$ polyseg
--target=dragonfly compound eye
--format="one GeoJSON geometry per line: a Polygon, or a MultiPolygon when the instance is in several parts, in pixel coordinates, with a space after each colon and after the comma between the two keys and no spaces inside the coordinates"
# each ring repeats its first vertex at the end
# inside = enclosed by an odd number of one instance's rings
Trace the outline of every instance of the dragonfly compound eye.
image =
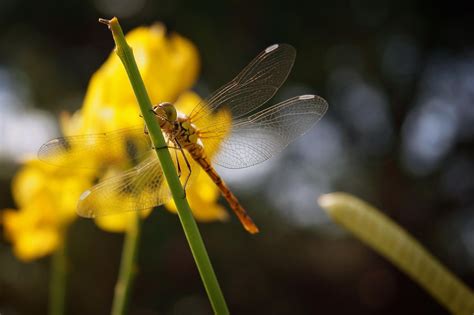
{"type": "Polygon", "coordinates": [[[177,113],[175,108],[172,104],[168,102],[164,102],[159,104],[159,108],[161,108],[164,112],[167,118],[167,120],[171,122],[176,121],[177,117],[177,113]]]}

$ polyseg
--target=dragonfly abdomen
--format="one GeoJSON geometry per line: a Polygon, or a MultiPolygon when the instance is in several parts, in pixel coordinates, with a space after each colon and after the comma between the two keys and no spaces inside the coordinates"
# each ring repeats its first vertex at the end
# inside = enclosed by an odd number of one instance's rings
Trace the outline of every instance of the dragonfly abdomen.
{"type": "Polygon", "coordinates": [[[219,188],[223,196],[227,201],[234,212],[244,227],[249,233],[254,234],[259,232],[258,228],[253,221],[246,211],[241,205],[236,197],[231,191],[209,162],[207,158],[201,156],[196,158],[193,154],[193,159],[202,167],[214,182],[219,188]]]}

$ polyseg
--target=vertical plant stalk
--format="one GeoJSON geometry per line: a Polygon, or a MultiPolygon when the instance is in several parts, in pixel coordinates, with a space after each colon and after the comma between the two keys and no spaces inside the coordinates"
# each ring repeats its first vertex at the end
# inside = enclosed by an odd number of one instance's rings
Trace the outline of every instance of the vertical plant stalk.
{"type": "Polygon", "coordinates": [[[111,315],[121,315],[126,314],[128,307],[133,285],[138,268],[137,263],[138,253],[141,231],[141,219],[138,211],[134,213],[134,218],[127,230],[125,237],[124,245],[122,253],[121,262],[118,279],[115,287],[115,291],[111,315]]]}
{"type": "Polygon", "coordinates": [[[99,22],[107,25],[111,31],[116,45],[115,51],[121,60],[127,73],[141,110],[149,135],[154,146],[159,159],[166,179],[171,191],[183,229],[211,304],[215,314],[229,314],[227,306],[199,231],[188,203],[185,197],[185,193],[177,175],[170,153],[167,149],[157,149],[166,147],[166,143],[160,128],[154,116],[151,111],[152,105],[135,61],[132,50],[126,41],[121,28],[116,17],[110,20],[99,19],[99,22]]]}
{"type": "Polygon", "coordinates": [[[399,268],[406,273],[429,293],[442,305],[452,313],[470,315],[474,314],[474,294],[471,290],[432,255],[415,239],[406,231],[374,207],[353,196],[343,193],[332,193],[321,196],[318,201],[320,206],[337,222],[350,231],[364,243],[386,258],[399,268]]]}
{"type": "Polygon", "coordinates": [[[63,315],[65,312],[66,284],[67,284],[66,278],[67,272],[66,233],[62,232],[63,236],[62,238],[63,242],[52,255],[51,258],[50,282],[49,289],[49,315],[63,315]]]}

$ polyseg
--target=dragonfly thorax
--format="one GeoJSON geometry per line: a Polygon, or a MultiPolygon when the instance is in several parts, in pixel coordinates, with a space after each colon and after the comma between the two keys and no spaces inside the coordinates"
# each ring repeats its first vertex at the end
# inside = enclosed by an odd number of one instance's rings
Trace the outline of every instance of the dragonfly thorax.
{"type": "Polygon", "coordinates": [[[179,142],[185,147],[189,147],[189,145],[195,145],[197,144],[202,147],[202,143],[199,138],[196,126],[189,121],[189,117],[183,113],[179,112],[175,109],[174,105],[168,102],[164,102],[154,107],[153,110],[155,113],[159,122],[161,129],[167,134],[169,139],[175,139],[179,142]]]}

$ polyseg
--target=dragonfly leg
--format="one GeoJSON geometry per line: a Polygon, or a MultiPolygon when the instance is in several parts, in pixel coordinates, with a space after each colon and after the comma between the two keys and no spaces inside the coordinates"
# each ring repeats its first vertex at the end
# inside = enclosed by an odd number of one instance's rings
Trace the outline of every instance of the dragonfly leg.
{"type": "Polygon", "coordinates": [[[181,168],[178,157],[178,152],[177,150],[173,151],[175,152],[175,157],[177,166],[178,178],[181,178],[181,168]]]}
{"type": "MultiPolygon", "coordinates": [[[[182,148],[180,145],[170,146],[169,143],[172,140],[168,139],[166,145],[161,147],[157,148],[158,150],[165,149],[174,149],[175,151],[175,158],[177,166],[178,177],[180,178],[182,173],[180,164],[179,162],[177,150],[180,150],[182,153],[182,148]]],[[[184,155],[184,154],[182,155],[184,156],[187,166],[188,164],[188,168],[190,168],[189,163],[184,155]]],[[[188,178],[186,179],[186,183],[189,177],[188,175],[188,178]]],[[[155,149],[154,147],[153,149],[155,149]]],[[[176,142],[177,144],[177,141],[176,142]]]]}
{"type": "MultiPolygon", "coordinates": [[[[156,148],[157,150],[168,149],[180,150],[181,149],[180,147],[175,145],[176,146],[170,146],[169,143],[171,140],[172,139],[168,139],[166,145],[161,147],[156,148]]],[[[155,149],[155,147],[151,148],[154,149],[155,149]]]]}
{"type": "Polygon", "coordinates": [[[166,146],[158,147],[159,148],[152,147],[153,150],[158,149],[156,150],[169,149],[180,150],[180,148],[178,147],[173,146],[169,146],[165,145],[166,146]]]}
{"type": "Polygon", "coordinates": [[[185,180],[185,182],[183,186],[184,192],[185,193],[184,197],[186,197],[186,187],[190,178],[191,174],[192,171],[191,166],[180,143],[177,141],[175,141],[183,157],[187,167],[189,171],[185,180]]]}

